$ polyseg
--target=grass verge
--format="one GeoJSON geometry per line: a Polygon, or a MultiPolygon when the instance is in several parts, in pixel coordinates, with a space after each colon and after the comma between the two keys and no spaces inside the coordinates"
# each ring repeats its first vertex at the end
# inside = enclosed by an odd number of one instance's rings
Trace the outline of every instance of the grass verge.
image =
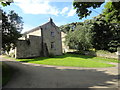
{"type": "Polygon", "coordinates": [[[55,58],[41,57],[29,59],[15,59],[18,61],[31,63],[40,64],[51,65],[62,66],[66,66],[81,67],[88,67],[92,68],[93,67],[101,68],[108,67],[113,67],[116,65],[108,64],[111,62],[118,63],[118,60],[114,59],[103,58],[99,57],[87,56],[83,55],[71,54],[64,54],[66,55],[58,56],[53,57],[55,58]]]}

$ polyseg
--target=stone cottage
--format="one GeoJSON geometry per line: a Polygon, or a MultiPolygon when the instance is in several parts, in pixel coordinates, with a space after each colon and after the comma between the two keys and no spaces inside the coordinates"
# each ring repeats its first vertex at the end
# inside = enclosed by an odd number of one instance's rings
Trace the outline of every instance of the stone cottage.
{"type": "Polygon", "coordinates": [[[58,27],[54,24],[53,20],[50,18],[49,22],[46,23],[33,29],[29,31],[24,33],[22,37],[20,38],[19,39],[17,43],[17,45],[15,49],[15,58],[26,58],[37,57],[41,56],[56,55],[62,55],[62,47],[61,32],[58,27]]]}

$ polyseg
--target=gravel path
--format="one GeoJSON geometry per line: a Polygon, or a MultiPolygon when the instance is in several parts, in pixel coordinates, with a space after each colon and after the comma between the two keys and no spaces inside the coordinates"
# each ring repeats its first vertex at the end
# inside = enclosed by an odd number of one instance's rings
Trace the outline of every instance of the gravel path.
{"type": "Polygon", "coordinates": [[[25,63],[12,60],[6,59],[5,59],[2,57],[0,57],[2,61],[14,68],[16,72],[14,74],[12,78],[3,88],[117,88],[118,86],[118,64],[114,63],[110,63],[116,65],[116,67],[104,68],[90,68],[72,67],[57,66],[47,65],[43,65],[37,64],[25,63]]]}

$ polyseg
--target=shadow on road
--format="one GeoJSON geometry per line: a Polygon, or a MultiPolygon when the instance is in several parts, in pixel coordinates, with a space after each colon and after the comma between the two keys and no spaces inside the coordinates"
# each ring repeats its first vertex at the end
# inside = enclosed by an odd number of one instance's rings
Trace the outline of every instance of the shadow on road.
{"type": "Polygon", "coordinates": [[[25,65],[20,62],[7,61],[3,63],[5,63],[9,65],[13,68],[14,68],[16,72],[15,73],[12,79],[6,84],[4,88],[87,88],[97,86],[108,87],[113,88],[118,87],[114,84],[118,81],[118,75],[111,75],[107,73],[104,71],[98,71],[95,69],[84,69],[80,70],[66,69],[57,69],[54,67],[45,67],[39,66],[25,65]],[[111,82],[113,83],[110,83],[111,82]]]}

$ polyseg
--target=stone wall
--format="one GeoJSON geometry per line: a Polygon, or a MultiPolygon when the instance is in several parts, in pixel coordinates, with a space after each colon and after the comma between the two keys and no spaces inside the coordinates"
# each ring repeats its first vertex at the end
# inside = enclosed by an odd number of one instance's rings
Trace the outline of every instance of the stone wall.
{"type": "Polygon", "coordinates": [[[28,40],[18,40],[16,49],[15,54],[15,58],[24,58],[37,57],[41,56],[41,37],[39,36],[34,36],[30,35],[28,40]]]}
{"type": "Polygon", "coordinates": [[[27,38],[29,38],[29,35],[41,36],[41,31],[38,27],[34,32],[31,32],[27,34],[27,38]]]}
{"type": "Polygon", "coordinates": [[[118,59],[118,55],[114,53],[108,54],[96,53],[96,56],[101,57],[109,58],[118,59]]]}
{"type": "Polygon", "coordinates": [[[61,32],[57,26],[52,22],[48,22],[48,23],[42,26],[41,25],[42,32],[41,30],[42,33],[43,43],[46,43],[48,51],[49,54],[58,55],[62,55],[62,45],[61,36],[61,32]],[[54,47],[52,49],[51,47],[51,43],[54,43],[54,47]],[[51,34],[52,32],[53,34],[54,35],[51,34]]]}
{"type": "Polygon", "coordinates": [[[57,26],[52,22],[52,19],[50,19],[50,21],[45,24],[42,25],[31,30],[24,33],[23,36],[24,37],[19,38],[19,40],[17,44],[16,51],[15,50],[16,54],[15,57],[18,58],[28,58],[33,57],[44,56],[48,56],[49,54],[58,55],[62,55],[62,47],[61,32],[57,26]],[[54,46],[52,49],[51,46],[53,46],[52,43],[54,43],[54,46]],[[26,40],[27,38],[28,40],[28,41],[26,40]]]}
{"type": "Polygon", "coordinates": [[[99,50],[99,51],[94,52],[96,51],[80,51],[80,54],[82,54],[86,55],[95,56],[107,58],[118,59],[118,55],[116,53],[112,53],[104,51],[99,50]]]}
{"type": "Polygon", "coordinates": [[[20,36],[19,40],[26,40],[24,39],[29,38],[29,35],[40,36],[41,36],[41,30],[39,28],[35,28],[37,29],[31,32],[29,32],[25,34],[21,37],[20,36]]]}
{"type": "Polygon", "coordinates": [[[61,32],[62,44],[62,51],[63,53],[70,52],[69,45],[68,47],[65,43],[65,37],[67,34],[63,32],[61,32]]]}

